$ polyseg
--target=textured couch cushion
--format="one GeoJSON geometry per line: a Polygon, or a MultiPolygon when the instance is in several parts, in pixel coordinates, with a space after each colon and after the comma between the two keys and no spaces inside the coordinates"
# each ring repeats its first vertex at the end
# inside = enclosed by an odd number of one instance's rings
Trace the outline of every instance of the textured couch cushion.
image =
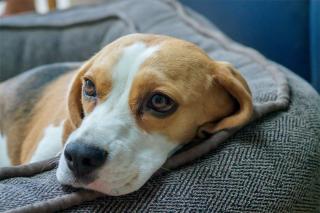
{"type": "Polygon", "coordinates": [[[87,59],[100,49],[102,44],[111,41],[106,39],[114,39],[124,34],[130,33],[130,28],[120,14],[116,14],[111,11],[106,11],[100,16],[89,17],[95,13],[85,12],[86,8],[79,9],[66,12],[58,12],[43,16],[34,14],[5,18],[0,21],[0,69],[0,82],[33,67],[57,62],[76,61],[82,61],[87,59]],[[108,38],[104,37],[108,34],[108,38]]]}
{"type": "MultiPolygon", "coordinates": [[[[228,40],[213,26],[201,17],[188,10],[186,19],[185,11],[173,1],[156,1],[142,0],[138,2],[127,0],[95,7],[81,8],[49,15],[50,21],[47,16],[30,15],[24,18],[8,19],[2,22],[1,35],[8,33],[6,45],[14,47],[14,43],[23,42],[28,33],[33,34],[28,25],[37,24],[42,27],[48,22],[63,25],[60,20],[60,15],[65,15],[64,21],[70,24],[63,27],[64,32],[60,35],[49,27],[41,33],[34,32],[34,41],[26,45],[32,52],[43,51],[43,46],[37,44],[40,38],[62,42],[53,46],[54,52],[60,54],[61,60],[82,60],[82,53],[90,46],[88,56],[119,35],[133,31],[166,34],[186,39],[199,45],[215,59],[231,61],[245,76],[249,73],[260,75],[272,65],[285,72],[291,86],[291,102],[288,110],[271,114],[243,129],[215,150],[192,163],[163,175],[151,179],[137,192],[121,197],[104,197],[92,202],[88,202],[67,211],[77,211],[132,212],[137,211],[160,212],[168,211],[197,212],[292,212],[296,211],[309,212],[319,211],[320,189],[320,97],[308,84],[284,68],[271,62],[266,64],[258,63],[256,57],[261,57],[253,51],[228,40]],[[77,23],[77,28],[81,35],[73,34],[73,39],[75,43],[87,33],[96,36],[87,20],[101,20],[100,26],[104,26],[103,21],[107,24],[111,19],[105,19],[109,11],[118,14],[124,27],[116,33],[112,33],[113,27],[107,29],[98,43],[83,39],[84,44],[75,51],[67,51],[73,45],[60,38],[71,32],[71,23],[77,23]],[[15,28],[19,29],[13,37],[10,33],[15,28]],[[56,46],[67,49],[60,53],[56,46]]],[[[72,189],[63,187],[55,181],[54,170],[28,178],[13,178],[0,181],[0,211],[62,195],[72,189]]],[[[31,57],[22,60],[22,65],[16,62],[20,60],[13,53],[7,54],[1,47],[0,56],[7,57],[7,63],[2,64],[9,75],[17,74],[19,66],[31,68],[36,65],[59,61],[46,51],[39,56],[39,60],[31,57]]],[[[266,97],[260,96],[255,97],[256,102],[268,100],[272,101],[277,95],[276,87],[260,82],[249,82],[253,89],[270,91],[266,97]]]]}

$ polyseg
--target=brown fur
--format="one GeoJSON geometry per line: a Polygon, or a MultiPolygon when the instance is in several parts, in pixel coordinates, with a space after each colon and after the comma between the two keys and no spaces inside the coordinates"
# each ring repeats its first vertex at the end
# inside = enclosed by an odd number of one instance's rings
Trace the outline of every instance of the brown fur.
{"type": "Polygon", "coordinates": [[[5,12],[4,10],[4,15],[8,16],[9,15],[13,15],[21,13],[30,12],[35,10],[35,7],[34,0],[7,0],[6,3],[5,12]]]}
{"type": "Polygon", "coordinates": [[[21,156],[20,158],[22,163],[27,162],[31,159],[32,155],[36,148],[39,142],[43,136],[44,129],[51,124],[57,126],[66,119],[67,115],[66,104],[67,100],[66,91],[68,91],[69,83],[76,72],[72,72],[62,76],[50,84],[44,89],[41,97],[35,106],[32,112],[33,115],[29,122],[27,126],[27,130],[28,134],[24,141],[22,147],[21,156]]]}
{"type": "MultiPolygon", "coordinates": [[[[49,73],[46,71],[41,72],[37,71],[30,71],[16,77],[1,83],[0,86],[0,130],[1,134],[6,136],[8,147],[8,153],[13,165],[24,163],[21,158],[22,156],[22,146],[27,142],[26,138],[31,137],[31,130],[34,123],[34,116],[38,116],[37,106],[42,102],[44,91],[61,73],[59,72],[53,73],[49,73]]],[[[45,127],[37,126],[39,130],[33,130],[33,135],[35,135],[37,131],[42,134],[42,132],[45,127]]],[[[53,112],[52,108],[56,109],[59,104],[54,104],[57,106],[44,106],[52,110],[49,114],[53,112]]],[[[31,153],[32,149],[28,147],[25,152],[31,153]]],[[[46,99],[50,99],[52,98],[45,95],[46,99]]],[[[65,91],[63,91],[62,97],[65,96],[65,91]]],[[[34,143],[39,142],[35,140],[34,143]]],[[[53,103],[49,101],[48,103],[53,103]]]]}
{"type": "MultiPolygon", "coordinates": [[[[44,129],[51,124],[57,125],[64,121],[63,141],[65,142],[71,132],[80,126],[83,117],[93,111],[95,107],[105,101],[112,88],[112,68],[118,60],[124,47],[141,40],[148,45],[160,45],[160,49],[143,63],[133,82],[129,98],[129,106],[140,128],[144,131],[161,133],[180,143],[186,143],[196,136],[202,136],[204,132],[213,133],[224,129],[242,125],[250,119],[252,112],[252,103],[250,91],[245,81],[237,71],[228,64],[211,60],[203,51],[191,43],[165,36],[135,34],[135,35],[126,36],[110,44],[89,60],[77,71],[62,76],[48,85],[43,91],[41,96],[32,110],[32,114],[22,121],[22,125],[16,122],[10,131],[3,132],[9,139],[9,145],[10,157],[15,164],[28,162],[42,137],[44,129]],[[138,109],[145,96],[155,90],[164,92],[178,102],[179,106],[176,112],[166,118],[159,118],[147,113],[139,114],[138,109]],[[88,100],[82,97],[82,86],[85,77],[91,80],[96,84],[98,97],[96,101],[88,100]],[[12,139],[17,132],[16,125],[23,129],[24,136],[12,139]],[[22,140],[22,144],[17,147],[11,140],[22,140]],[[68,95],[66,92],[70,84],[71,85],[68,95]]],[[[4,101],[0,96],[0,104],[4,101]]]]}

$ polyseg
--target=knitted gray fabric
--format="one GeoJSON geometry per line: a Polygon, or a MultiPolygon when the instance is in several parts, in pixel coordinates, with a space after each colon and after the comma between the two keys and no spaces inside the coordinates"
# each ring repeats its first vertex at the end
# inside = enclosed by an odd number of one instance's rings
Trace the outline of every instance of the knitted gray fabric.
{"type": "MultiPolygon", "coordinates": [[[[243,74],[248,81],[253,93],[255,104],[271,102],[279,98],[277,91],[276,79],[272,79],[271,71],[274,67],[284,72],[288,79],[291,91],[289,110],[272,113],[245,127],[224,143],[218,146],[215,150],[192,162],[161,176],[154,177],[150,180],[138,191],[128,195],[119,197],[106,197],[93,201],[84,203],[64,212],[133,212],[137,211],[154,212],[320,212],[320,97],[308,84],[284,68],[271,62],[261,63],[261,56],[253,51],[227,40],[217,29],[202,18],[189,10],[185,13],[179,5],[172,1],[142,1],[138,2],[122,1],[108,5],[86,8],[80,8],[60,13],[66,17],[65,22],[69,23],[68,27],[64,28],[64,36],[70,32],[70,20],[78,20],[79,31],[83,17],[90,18],[101,21],[101,16],[109,11],[126,11],[126,20],[130,20],[131,26],[140,32],[167,34],[189,40],[197,44],[208,52],[210,56],[216,59],[230,61],[243,74]]],[[[32,177],[20,177],[2,180],[0,184],[0,211],[6,210],[58,197],[75,190],[68,187],[64,187],[57,183],[54,169],[32,177]]],[[[30,34],[32,30],[27,25],[31,23],[37,23],[44,26],[47,21],[55,20],[59,16],[55,13],[47,16],[31,16],[23,19],[7,20],[0,24],[15,25],[19,22],[21,31],[17,37],[8,43],[24,39],[23,35],[30,34]]],[[[20,66],[32,67],[43,60],[45,64],[50,58],[50,54],[42,53],[41,60],[30,58],[22,60],[28,65],[18,65],[12,62],[18,59],[7,60],[9,65],[3,65],[8,77],[20,66]]],[[[24,40],[36,53],[42,47],[34,43],[24,40]]],[[[42,31],[41,37],[47,34],[48,42],[52,35],[52,31],[46,32],[42,31]]],[[[0,56],[11,57],[0,48],[0,56]]],[[[0,33],[7,32],[15,28],[11,26],[5,30],[1,29],[0,33]]],[[[84,28],[84,32],[88,32],[94,22],[84,28]]],[[[79,60],[82,55],[78,51],[74,53],[79,60]]],[[[108,33],[104,35],[105,41],[110,41],[108,33]]],[[[69,53],[61,53],[68,59],[69,53]]],[[[33,32],[36,42],[37,32],[33,32]]],[[[100,49],[98,45],[89,47],[100,49]]],[[[60,41],[62,46],[67,44],[60,41]]],[[[79,47],[80,52],[85,50],[79,47]]],[[[106,24],[109,20],[103,20],[106,24]]]]}

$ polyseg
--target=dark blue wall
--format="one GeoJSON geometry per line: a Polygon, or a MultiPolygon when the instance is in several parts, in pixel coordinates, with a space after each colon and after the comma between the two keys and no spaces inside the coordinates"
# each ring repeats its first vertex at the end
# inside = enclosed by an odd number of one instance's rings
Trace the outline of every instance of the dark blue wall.
{"type": "Polygon", "coordinates": [[[310,3],[310,32],[311,62],[311,71],[312,69],[311,77],[311,81],[315,88],[320,92],[320,0],[311,0],[310,3]]]}
{"type": "Polygon", "coordinates": [[[310,1],[306,0],[249,0],[181,0],[181,2],[204,15],[229,36],[233,39],[248,46],[255,48],[269,58],[289,68],[310,82],[312,76],[311,72],[310,45],[310,24],[309,26],[310,1]]]}

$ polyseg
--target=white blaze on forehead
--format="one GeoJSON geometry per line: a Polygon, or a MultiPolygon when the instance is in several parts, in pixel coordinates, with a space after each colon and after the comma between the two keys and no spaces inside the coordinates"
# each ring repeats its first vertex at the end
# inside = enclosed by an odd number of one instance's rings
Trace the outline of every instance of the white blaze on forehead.
{"type": "MultiPolygon", "coordinates": [[[[129,108],[129,96],[132,85],[136,75],[138,72],[140,67],[146,60],[150,56],[159,49],[159,46],[148,47],[143,42],[138,42],[126,47],[120,55],[118,60],[112,70],[112,88],[106,101],[95,108],[92,113],[85,118],[77,132],[75,137],[79,137],[79,134],[85,134],[85,132],[94,127],[106,130],[108,127],[112,128],[112,132],[109,136],[109,140],[115,139],[117,133],[121,132],[124,128],[128,129],[130,124],[134,123],[134,118],[133,118],[129,108]]],[[[93,142],[98,140],[92,138],[93,142]]],[[[95,136],[99,138],[99,135],[95,136]]]]}
{"type": "MultiPolygon", "coordinates": [[[[117,62],[112,69],[112,88],[106,101],[95,108],[92,113],[85,117],[80,127],[71,137],[80,137],[85,134],[93,128],[104,129],[105,132],[110,131],[108,127],[112,128],[112,132],[109,136],[109,140],[115,139],[117,132],[121,131],[124,127],[128,128],[128,125],[135,121],[131,115],[128,102],[131,88],[136,75],[138,72],[140,67],[146,60],[150,56],[159,49],[159,46],[148,47],[143,42],[138,42],[124,48],[117,62]]],[[[91,138],[92,141],[97,141],[97,138],[91,138]]],[[[93,135],[90,137],[99,137],[99,135],[93,135]]]]}
{"type": "Polygon", "coordinates": [[[150,56],[159,49],[159,46],[147,47],[144,43],[140,42],[125,48],[117,63],[112,71],[112,81],[113,85],[112,90],[108,99],[108,103],[113,103],[118,102],[118,104],[128,104],[129,93],[134,79],[139,70],[139,68],[146,60],[150,56]],[[121,101],[119,103],[119,97],[122,97],[121,101]]]}

